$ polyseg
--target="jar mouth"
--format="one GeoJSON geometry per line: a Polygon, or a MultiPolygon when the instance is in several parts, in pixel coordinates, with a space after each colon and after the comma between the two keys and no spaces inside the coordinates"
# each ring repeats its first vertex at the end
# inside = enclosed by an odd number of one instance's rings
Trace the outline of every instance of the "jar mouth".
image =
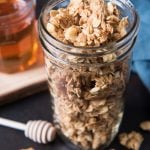
{"type": "MultiPolygon", "coordinates": [[[[74,52],[71,52],[68,50],[73,49],[80,49],[90,51],[94,50],[94,51],[98,50],[102,50],[104,49],[106,51],[97,52],[94,54],[98,54],[102,55],[113,52],[118,50],[126,44],[132,39],[134,39],[137,35],[139,28],[140,20],[139,16],[132,3],[128,0],[129,1],[123,0],[106,0],[106,2],[111,2],[115,3],[118,7],[124,6],[125,8],[129,10],[131,19],[132,21],[129,20],[130,28],[128,28],[128,30],[125,36],[124,36],[118,40],[113,42],[109,42],[108,44],[96,47],[97,46],[91,47],[93,46],[85,47],[80,47],[72,45],[66,44],[50,35],[46,28],[45,23],[44,25],[44,20],[47,16],[47,13],[59,4],[65,1],[66,0],[60,0],[56,2],[54,2],[52,3],[51,1],[46,4],[43,8],[38,21],[40,35],[50,44],[51,44],[58,49],[61,51],[68,52],[66,53],[74,54],[74,52]],[[61,48],[65,46],[65,50],[61,48]],[[56,45],[54,46],[53,43],[54,41],[56,45]],[[40,31],[41,29],[42,31],[42,32],[40,31]],[[46,17],[45,15],[46,12],[46,17]],[[45,38],[46,37],[48,38],[45,38]]],[[[65,6],[63,5],[62,5],[63,7],[65,6]]],[[[67,6],[66,4],[65,8],[67,6]]],[[[77,54],[77,52],[75,52],[76,54],[77,54]]],[[[78,54],[82,54],[80,53],[78,53],[78,54]]],[[[126,17],[125,15],[124,17],[126,17]]],[[[129,17],[128,15],[127,17],[129,17]]]]}
{"type": "Polygon", "coordinates": [[[14,13],[1,16],[0,17],[0,28],[3,27],[10,26],[10,24],[11,22],[11,25],[15,24],[20,21],[27,17],[29,15],[32,10],[34,2],[31,0],[26,0],[24,1],[18,2],[19,6],[20,5],[16,11],[14,13]],[[8,22],[9,24],[7,24],[8,22]],[[22,4],[19,4],[20,3],[22,4]]]}

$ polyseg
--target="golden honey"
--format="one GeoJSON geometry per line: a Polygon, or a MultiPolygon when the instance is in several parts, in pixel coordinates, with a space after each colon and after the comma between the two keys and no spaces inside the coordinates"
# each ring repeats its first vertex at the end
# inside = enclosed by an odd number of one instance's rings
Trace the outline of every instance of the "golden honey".
{"type": "Polygon", "coordinates": [[[33,65],[36,61],[36,54],[38,43],[37,45],[37,40],[34,25],[34,8],[33,1],[27,0],[29,1],[17,0],[0,0],[0,72],[5,72],[10,73],[18,71],[22,71],[28,68],[33,65]]]}

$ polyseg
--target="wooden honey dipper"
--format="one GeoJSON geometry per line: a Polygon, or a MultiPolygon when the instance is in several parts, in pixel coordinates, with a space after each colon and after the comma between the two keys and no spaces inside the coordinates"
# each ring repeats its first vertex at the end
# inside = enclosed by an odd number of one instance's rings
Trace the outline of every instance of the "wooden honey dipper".
{"type": "Polygon", "coordinates": [[[46,121],[38,120],[32,121],[28,121],[27,124],[25,124],[14,121],[6,119],[0,117],[0,125],[16,129],[24,131],[25,136],[34,141],[35,142],[45,144],[49,142],[53,141],[56,135],[56,128],[50,123],[46,121]]]}

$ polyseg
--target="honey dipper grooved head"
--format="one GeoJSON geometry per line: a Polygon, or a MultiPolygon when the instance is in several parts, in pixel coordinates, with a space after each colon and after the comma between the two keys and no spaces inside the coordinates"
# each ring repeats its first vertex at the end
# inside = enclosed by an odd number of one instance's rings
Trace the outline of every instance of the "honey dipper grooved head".
{"type": "Polygon", "coordinates": [[[29,121],[26,126],[25,132],[25,136],[34,141],[34,142],[43,143],[43,144],[53,141],[56,135],[56,128],[52,126],[52,124],[46,121],[43,121],[40,120],[36,121],[29,121]]]}

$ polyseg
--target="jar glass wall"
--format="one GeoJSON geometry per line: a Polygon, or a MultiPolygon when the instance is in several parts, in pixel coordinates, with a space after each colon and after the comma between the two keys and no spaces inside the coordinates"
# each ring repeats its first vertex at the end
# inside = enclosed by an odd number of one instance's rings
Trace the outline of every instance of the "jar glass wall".
{"type": "Polygon", "coordinates": [[[65,44],[55,39],[47,32],[46,27],[47,17],[50,10],[68,6],[68,1],[58,1],[52,2],[51,0],[43,10],[39,19],[39,28],[40,38],[44,52],[46,68],[48,76],[49,89],[53,98],[52,105],[54,113],[54,121],[62,138],[67,141],[67,143],[84,150],[94,150],[100,148],[102,149],[110,143],[116,135],[123,116],[124,100],[124,94],[129,78],[131,68],[132,52],[132,48],[135,42],[139,26],[139,18],[133,6],[129,3],[116,0],[118,1],[112,1],[117,5],[121,12],[121,17],[128,16],[129,24],[126,35],[118,41],[101,47],[77,47],[65,44]]]}

